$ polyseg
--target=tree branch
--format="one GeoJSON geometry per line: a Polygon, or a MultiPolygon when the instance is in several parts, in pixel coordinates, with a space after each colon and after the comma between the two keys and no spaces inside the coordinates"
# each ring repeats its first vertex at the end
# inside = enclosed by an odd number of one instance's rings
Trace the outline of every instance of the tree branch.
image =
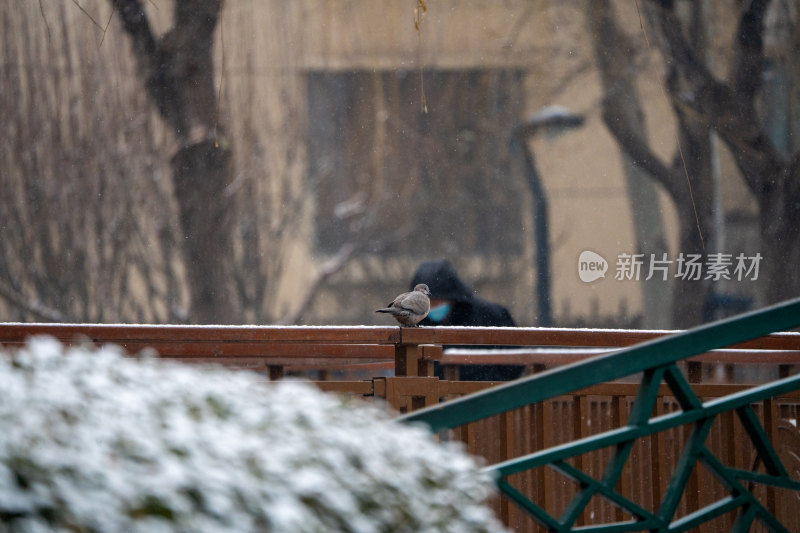
{"type": "Polygon", "coordinates": [[[632,83],[631,63],[630,59],[634,46],[630,39],[618,26],[609,0],[588,0],[586,4],[589,28],[595,43],[595,57],[606,92],[602,102],[602,116],[607,128],[617,141],[623,151],[633,163],[648,173],[667,190],[677,204],[682,196],[682,182],[680,176],[673,172],[652,150],[641,134],[641,129],[634,126],[638,122],[643,124],[643,119],[634,115],[630,103],[624,100],[637,91],[632,83]]]}
{"type": "Polygon", "coordinates": [[[1,280],[0,281],[0,296],[4,298],[11,304],[16,307],[41,319],[52,322],[68,322],[62,313],[43,304],[37,300],[32,302],[29,301],[22,295],[1,280]]]}
{"type": "Polygon", "coordinates": [[[134,48],[134,55],[141,69],[147,76],[158,67],[153,63],[159,48],[152,31],[143,6],[139,0],[110,0],[114,8],[119,12],[124,30],[130,35],[134,48]]]}
{"type": "Polygon", "coordinates": [[[763,47],[764,20],[770,0],[753,0],[748,8],[744,12],[739,21],[734,48],[734,52],[731,84],[734,94],[745,101],[752,102],[761,85],[764,64],[763,47]]]}
{"type": "Polygon", "coordinates": [[[334,257],[325,262],[320,268],[315,279],[308,288],[303,299],[294,310],[288,313],[276,323],[279,325],[290,325],[297,324],[301,318],[311,305],[316,297],[322,285],[333,275],[338,272],[345,266],[360,247],[359,243],[351,242],[343,245],[334,257]]]}
{"type": "Polygon", "coordinates": [[[629,124],[622,118],[615,105],[609,103],[604,105],[603,113],[604,122],[623,150],[633,163],[649,173],[657,182],[663,186],[676,201],[684,196],[682,190],[680,177],[669,168],[651,149],[648,144],[632,131],[629,124]]]}
{"type": "Polygon", "coordinates": [[[760,195],[767,184],[763,177],[781,168],[781,158],[763,131],[757,116],[755,104],[756,94],[761,87],[760,79],[763,66],[763,42],[764,16],[770,0],[753,0],[739,19],[733,64],[733,74],[731,83],[720,82],[696,56],[684,37],[680,21],[671,2],[652,1],[658,6],[661,29],[667,44],[667,61],[672,62],[689,89],[677,90],[675,84],[667,84],[676,109],[683,112],[691,112],[695,118],[709,124],[731,148],[748,186],[754,194],[760,195]]]}

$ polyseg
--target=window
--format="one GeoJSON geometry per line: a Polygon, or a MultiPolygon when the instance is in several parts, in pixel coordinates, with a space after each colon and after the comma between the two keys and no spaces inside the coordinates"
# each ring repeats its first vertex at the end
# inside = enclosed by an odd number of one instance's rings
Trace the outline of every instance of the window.
{"type": "Polygon", "coordinates": [[[392,246],[384,246],[380,253],[516,255],[522,252],[522,192],[525,187],[520,164],[509,155],[511,130],[521,120],[523,109],[522,72],[504,69],[426,71],[423,78],[429,113],[422,113],[419,71],[311,72],[307,74],[309,180],[317,202],[315,220],[315,247],[322,252],[334,252],[363,225],[370,226],[368,244],[377,250],[388,241],[392,246]]]}

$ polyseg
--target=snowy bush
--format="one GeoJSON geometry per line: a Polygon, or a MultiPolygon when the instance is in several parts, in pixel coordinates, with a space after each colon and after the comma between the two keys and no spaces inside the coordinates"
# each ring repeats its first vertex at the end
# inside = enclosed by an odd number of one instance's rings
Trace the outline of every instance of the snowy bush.
{"type": "Polygon", "coordinates": [[[423,429],[397,424],[379,407],[322,393],[301,383],[263,384],[255,374],[193,367],[149,359],[125,359],[116,347],[64,349],[57,341],[40,337],[14,353],[0,354],[0,531],[181,532],[259,531],[280,532],[413,532],[442,531],[463,532],[503,530],[484,502],[493,489],[491,481],[461,449],[436,444],[423,429]]]}

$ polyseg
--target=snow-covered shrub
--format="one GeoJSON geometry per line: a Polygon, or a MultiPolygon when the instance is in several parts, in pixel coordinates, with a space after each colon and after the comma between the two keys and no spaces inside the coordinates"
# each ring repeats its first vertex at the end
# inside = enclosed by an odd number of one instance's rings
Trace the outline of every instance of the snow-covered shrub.
{"type": "Polygon", "coordinates": [[[64,349],[56,340],[38,337],[21,350],[0,355],[0,531],[159,532],[163,531],[206,532],[268,531],[273,532],[414,532],[437,531],[471,532],[503,530],[485,503],[493,484],[460,449],[436,444],[423,429],[396,424],[382,408],[329,395],[301,383],[264,384],[253,374],[172,364],[157,360],[124,358],[116,347],[64,349]]]}

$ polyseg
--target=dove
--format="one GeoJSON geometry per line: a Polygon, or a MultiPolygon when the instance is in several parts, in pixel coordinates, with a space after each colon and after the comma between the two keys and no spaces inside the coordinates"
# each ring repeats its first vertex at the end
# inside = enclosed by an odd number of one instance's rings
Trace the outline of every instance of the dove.
{"type": "Polygon", "coordinates": [[[430,309],[430,290],[426,284],[417,284],[412,291],[400,294],[385,308],[375,310],[379,313],[387,313],[393,315],[396,320],[402,325],[409,326],[416,326],[416,324],[426,317],[430,309]]]}

